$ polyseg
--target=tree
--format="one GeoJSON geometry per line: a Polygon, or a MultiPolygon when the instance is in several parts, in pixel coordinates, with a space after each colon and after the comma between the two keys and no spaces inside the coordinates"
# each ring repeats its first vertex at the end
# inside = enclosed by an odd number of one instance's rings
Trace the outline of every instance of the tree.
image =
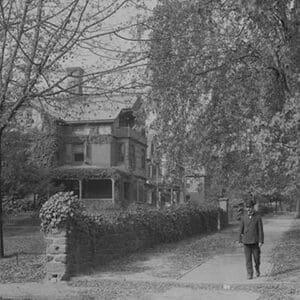
{"type": "MultiPolygon", "coordinates": [[[[37,209],[47,196],[54,188],[51,176],[51,170],[56,164],[56,158],[57,152],[61,144],[61,137],[59,133],[56,120],[48,115],[48,119],[44,117],[43,126],[43,130],[30,127],[31,121],[26,129],[24,127],[18,128],[15,126],[12,128],[7,128],[2,137],[2,161],[3,165],[2,182],[2,194],[7,196],[5,202],[7,206],[21,208],[22,204],[27,204],[21,201],[25,196],[34,195],[34,203],[32,203],[32,209],[37,209]]],[[[8,209],[4,204],[4,210],[8,209]]]]}
{"type": "Polygon", "coordinates": [[[150,22],[153,29],[150,45],[150,60],[149,69],[151,77],[152,89],[150,97],[157,112],[156,128],[159,132],[162,150],[170,157],[175,157],[179,165],[183,157],[192,159],[194,167],[205,166],[213,182],[215,194],[211,196],[216,199],[224,188],[266,194],[278,192],[291,194],[299,190],[297,178],[299,172],[298,151],[296,145],[299,114],[296,105],[299,94],[296,82],[299,72],[295,66],[297,56],[294,48],[297,40],[297,20],[299,9],[295,1],[267,1],[263,3],[256,1],[247,2],[241,1],[212,1],[208,4],[204,1],[160,1],[150,22]]]}
{"type": "MultiPolygon", "coordinates": [[[[67,85],[70,75],[76,78],[78,74],[74,73],[68,74],[64,71],[64,64],[68,60],[76,57],[77,53],[83,49],[88,53],[95,52],[99,57],[105,49],[99,47],[100,41],[128,29],[128,24],[121,26],[109,28],[105,27],[106,23],[111,19],[124,7],[135,2],[127,0],[111,0],[103,1],[81,0],[5,0],[0,2],[0,133],[0,146],[2,142],[2,138],[5,131],[20,115],[23,110],[33,105],[43,110],[44,104],[52,105],[55,98],[62,97],[67,93],[74,95],[74,88],[78,84],[67,85]]],[[[93,69],[84,75],[81,84],[90,83],[100,88],[93,93],[104,94],[108,92],[100,87],[100,83],[104,82],[105,77],[113,72],[124,72],[142,65],[144,58],[140,57],[137,59],[111,66],[104,69],[93,69]]],[[[0,196],[0,257],[4,257],[2,207],[2,196],[0,196]]],[[[0,190],[3,185],[1,176],[2,172],[1,147],[0,149],[0,190]]],[[[115,86],[111,89],[121,91],[122,87],[115,86]]],[[[125,86],[128,90],[129,83],[125,86]]]]}

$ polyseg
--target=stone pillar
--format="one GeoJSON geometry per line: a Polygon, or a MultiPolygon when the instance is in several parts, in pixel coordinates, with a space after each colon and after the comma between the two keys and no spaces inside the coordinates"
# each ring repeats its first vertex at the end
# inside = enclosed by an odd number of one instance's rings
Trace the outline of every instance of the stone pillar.
{"type": "Polygon", "coordinates": [[[219,206],[223,211],[228,212],[228,198],[223,198],[219,199],[219,206]]]}
{"type": "Polygon", "coordinates": [[[61,230],[55,229],[51,232],[46,235],[47,244],[46,251],[46,278],[44,278],[48,281],[55,282],[67,279],[67,235],[65,228],[61,230]]]}
{"type": "Polygon", "coordinates": [[[219,201],[219,207],[225,214],[226,212],[226,217],[225,224],[222,224],[221,219],[221,213],[219,210],[218,217],[218,230],[220,230],[222,229],[222,225],[226,226],[228,223],[229,212],[228,205],[228,198],[220,198],[219,201]]]}

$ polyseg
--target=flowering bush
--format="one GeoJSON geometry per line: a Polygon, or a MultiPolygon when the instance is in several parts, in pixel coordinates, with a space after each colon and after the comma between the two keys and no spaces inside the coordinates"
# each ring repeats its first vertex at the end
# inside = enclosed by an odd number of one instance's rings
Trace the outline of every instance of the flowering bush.
{"type": "Polygon", "coordinates": [[[84,209],[77,196],[72,192],[58,192],[49,198],[49,200],[44,203],[40,211],[41,226],[43,231],[48,232],[55,228],[61,228],[65,226],[68,219],[72,218],[77,216],[84,211],[84,209]]]}

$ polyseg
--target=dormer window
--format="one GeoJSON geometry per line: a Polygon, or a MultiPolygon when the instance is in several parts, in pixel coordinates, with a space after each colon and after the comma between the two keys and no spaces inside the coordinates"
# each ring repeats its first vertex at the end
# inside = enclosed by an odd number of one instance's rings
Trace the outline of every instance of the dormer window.
{"type": "Polygon", "coordinates": [[[132,111],[125,111],[120,114],[119,126],[122,127],[128,127],[132,128],[134,126],[135,122],[135,116],[134,116],[132,111]]]}

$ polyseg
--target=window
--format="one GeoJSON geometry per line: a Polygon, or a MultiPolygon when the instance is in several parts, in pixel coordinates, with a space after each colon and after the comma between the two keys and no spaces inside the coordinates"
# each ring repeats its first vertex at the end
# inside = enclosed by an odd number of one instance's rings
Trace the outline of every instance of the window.
{"type": "Polygon", "coordinates": [[[121,127],[133,127],[135,122],[135,118],[132,111],[126,111],[128,112],[123,112],[120,114],[119,125],[121,127]]]}
{"type": "Polygon", "coordinates": [[[130,184],[128,182],[124,182],[124,199],[128,200],[129,199],[130,191],[130,184]]]}
{"type": "Polygon", "coordinates": [[[110,179],[102,179],[100,180],[84,180],[82,183],[82,198],[85,199],[111,199],[112,197],[112,180],[110,179]]]}
{"type": "Polygon", "coordinates": [[[147,169],[148,173],[147,176],[148,178],[152,178],[152,164],[150,164],[152,163],[148,164],[148,169],[147,167],[148,171],[147,169]]]}
{"type": "Polygon", "coordinates": [[[107,125],[100,125],[98,128],[98,134],[102,135],[101,134],[105,135],[107,134],[111,134],[111,126],[107,125]]]}
{"type": "Polygon", "coordinates": [[[142,149],[141,152],[141,168],[144,169],[146,168],[146,153],[145,149],[142,149]]]}
{"type": "Polygon", "coordinates": [[[151,146],[150,151],[151,156],[155,155],[154,154],[154,144],[155,143],[151,142],[151,146]]]}
{"type": "Polygon", "coordinates": [[[152,178],[156,178],[157,174],[156,175],[157,170],[155,165],[152,165],[152,172],[151,176],[152,178]]]}
{"type": "Polygon", "coordinates": [[[125,144],[121,142],[120,141],[117,145],[117,156],[118,162],[124,162],[125,160],[125,144]]]}
{"type": "Polygon", "coordinates": [[[84,144],[75,144],[72,146],[73,160],[75,162],[83,162],[84,160],[84,144]]]}
{"type": "Polygon", "coordinates": [[[84,157],[83,153],[74,153],[74,161],[77,162],[83,162],[84,161],[84,157]]]}
{"type": "Polygon", "coordinates": [[[90,128],[84,125],[73,125],[72,130],[74,135],[88,135],[90,132],[90,128]]]}
{"type": "Polygon", "coordinates": [[[134,170],[136,166],[136,160],[135,149],[135,145],[130,145],[130,157],[129,161],[130,167],[134,170]]]}

